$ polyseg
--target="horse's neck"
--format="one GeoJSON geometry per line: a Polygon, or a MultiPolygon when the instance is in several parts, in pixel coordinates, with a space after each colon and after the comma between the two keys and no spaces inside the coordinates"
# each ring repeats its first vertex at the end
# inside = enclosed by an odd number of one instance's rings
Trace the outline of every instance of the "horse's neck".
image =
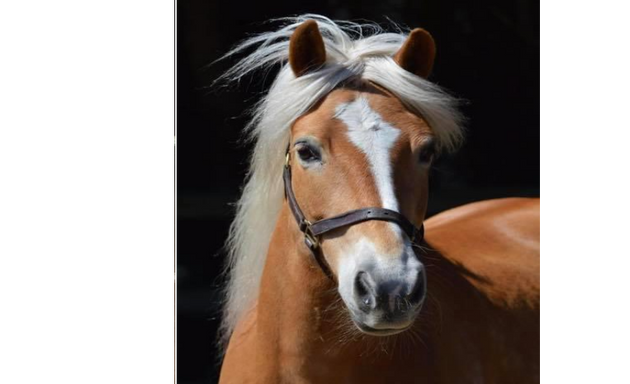
{"type": "Polygon", "coordinates": [[[261,284],[256,312],[258,337],[263,338],[269,355],[265,357],[272,365],[279,367],[281,372],[285,367],[291,369],[293,375],[302,376],[307,375],[307,370],[314,369],[313,365],[326,359],[322,337],[330,335],[330,327],[324,313],[333,303],[337,296],[334,285],[322,272],[312,258],[308,250],[303,244],[303,238],[285,204],[281,212],[269,249],[261,284]]]}

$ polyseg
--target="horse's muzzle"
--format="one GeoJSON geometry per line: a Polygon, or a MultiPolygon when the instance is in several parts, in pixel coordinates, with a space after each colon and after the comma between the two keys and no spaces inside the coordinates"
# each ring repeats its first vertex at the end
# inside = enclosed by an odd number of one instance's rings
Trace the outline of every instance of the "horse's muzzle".
{"type": "Polygon", "coordinates": [[[377,273],[371,273],[367,271],[358,271],[354,281],[354,298],[356,307],[360,310],[353,314],[353,319],[360,330],[370,334],[391,334],[404,331],[413,323],[424,301],[426,293],[426,278],[424,268],[417,270],[417,276],[403,280],[395,279],[380,279],[377,273]]]}

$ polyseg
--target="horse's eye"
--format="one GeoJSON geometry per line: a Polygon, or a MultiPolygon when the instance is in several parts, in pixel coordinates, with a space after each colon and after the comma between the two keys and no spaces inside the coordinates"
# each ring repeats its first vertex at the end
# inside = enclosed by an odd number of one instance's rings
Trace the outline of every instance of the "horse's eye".
{"type": "Polygon", "coordinates": [[[432,142],[422,148],[420,152],[419,159],[420,163],[425,164],[430,164],[433,160],[435,152],[434,146],[432,142]]]}
{"type": "Polygon", "coordinates": [[[309,146],[305,145],[301,145],[297,150],[297,153],[301,160],[305,162],[308,162],[319,161],[320,159],[319,153],[315,150],[309,146]]]}
{"type": "Polygon", "coordinates": [[[421,163],[426,164],[431,163],[433,159],[434,155],[432,151],[422,151],[420,155],[420,159],[419,159],[421,163]]]}

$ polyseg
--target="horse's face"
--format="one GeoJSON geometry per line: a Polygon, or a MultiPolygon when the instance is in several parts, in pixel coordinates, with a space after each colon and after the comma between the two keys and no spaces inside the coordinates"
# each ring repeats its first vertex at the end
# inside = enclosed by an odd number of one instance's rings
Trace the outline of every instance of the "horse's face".
{"type": "MultiPolygon", "coordinates": [[[[296,121],[292,129],[291,153],[293,174],[293,187],[298,201],[306,216],[313,221],[333,216],[350,210],[371,207],[381,207],[401,212],[419,227],[425,215],[428,195],[428,175],[433,155],[434,141],[431,130],[423,119],[407,110],[399,100],[388,92],[370,83],[350,88],[334,90],[308,113],[296,121]]],[[[322,250],[338,282],[338,290],[357,327],[367,334],[388,335],[403,331],[410,326],[419,312],[425,297],[426,285],[424,266],[415,255],[409,238],[395,223],[373,220],[336,230],[323,236],[321,243],[322,250]]]]}

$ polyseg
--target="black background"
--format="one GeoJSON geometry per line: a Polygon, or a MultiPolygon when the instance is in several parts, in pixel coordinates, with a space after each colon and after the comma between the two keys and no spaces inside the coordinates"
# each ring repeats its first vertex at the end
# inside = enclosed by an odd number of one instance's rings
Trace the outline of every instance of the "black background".
{"type": "Polygon", "coordinates": [[[244,175],[249,147],[237,142],[246,118],[243,113],[264,89],[265,84],[257,77],[235,89],[217,92],[210,87],[211,82],[230,65],[229,61],[207,66],[249,34],[266,31],[273,27],[263,22],[274,18],[305,13],[318,13],[334,19],[376,21],[385,26],[388,19],[410,27],[422,27],[430,31],[437,43],[437,57],[431,79],[466,101],[463,110],[468,120],[467,141],[458,154],[438,159],[431,181],[429,215],[470,201],[507,196],[539,196],[539,3],[535,1],[498,1],[392,0],[370,1],[345,0],[245,2],[241,1],[181,0],[177,2],[177,353],[177,377],[179,383],[213,383],[218,377],[215,334],[219,322],[220,282],[218,275],[224,265],[222,247],[233,212],[230,203],[237,200],[244,175]]]}

